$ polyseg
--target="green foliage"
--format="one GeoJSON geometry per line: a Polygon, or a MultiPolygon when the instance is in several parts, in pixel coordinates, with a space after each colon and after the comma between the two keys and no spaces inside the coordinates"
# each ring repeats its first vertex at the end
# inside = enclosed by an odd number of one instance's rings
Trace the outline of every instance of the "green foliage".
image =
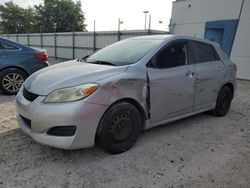
{"type": "Polygon", "coordinates": [[[36,6],[25,9],[18,6],[11,1],[4,4],[5,5],[0,5],[0,29],[2,33],[23,33],[46,32],[58,32],[81,31],[86,31],[86,25],[84,25],[85,18],[81,8],[81,4],[80,1],[75,3],[71,0],[44,0],[44,3],[36,6]]]}
{"type": "Polygon", "coordinates": [[[32,27],[32,25],[34,21],[34,9],[31,8],[25,9],[22,8],[12,2],[8,2],[4,4],[6,5],[0,5],[0,15],[1,19],[0,24],[2,28],[2,32],[8,33],[21,33],[28,32],[32,27]]]}

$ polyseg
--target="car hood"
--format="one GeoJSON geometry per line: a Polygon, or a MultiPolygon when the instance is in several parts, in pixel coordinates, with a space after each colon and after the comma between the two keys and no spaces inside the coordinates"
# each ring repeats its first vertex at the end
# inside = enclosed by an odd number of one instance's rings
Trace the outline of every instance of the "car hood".
{"type": "Polygon", "coordinates": [[[97,81],[126,71],[127,66],[118,67],[114,66],[106,65],[92,64],[88,63],[80,62],[76,60],[72,60],[45,68],[31,75],[23,84],[26,89],[31,92],[40,95],[47,95],[51,92],[57,89],[62,88],[68,87],[75,86],[87,83],[93,83],[97,81]]]}

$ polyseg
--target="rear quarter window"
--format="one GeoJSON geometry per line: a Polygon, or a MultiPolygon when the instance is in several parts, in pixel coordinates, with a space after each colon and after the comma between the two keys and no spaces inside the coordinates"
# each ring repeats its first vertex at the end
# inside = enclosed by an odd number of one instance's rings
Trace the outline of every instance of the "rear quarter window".
{"type": "Polygon", "coordinates": [[[0,42],[0,49],[9,50],[14,50],[18,49],[18,48],[3,42],[0,42]]]}
{"type": "Polygon", "coordinates": [[[194,57],[195,63],[203,63],[207,62],[216,61],[220,60],[218,55],[216,51],[212,45],[207,44],[200,42],[192,42],[194,50],[194,57]]]}
{"type": "Polygon", "coordinates": [[[4,48],[1,42],[0,43],[0,49],[4,49],[4,48]]]}

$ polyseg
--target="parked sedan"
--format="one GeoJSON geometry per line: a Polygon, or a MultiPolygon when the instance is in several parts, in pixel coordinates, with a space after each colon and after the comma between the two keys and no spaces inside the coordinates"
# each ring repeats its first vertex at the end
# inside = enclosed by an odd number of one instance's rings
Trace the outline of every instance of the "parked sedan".
{"type": "Polygon", "coordinates": [[[39,71],[28,78],[19,92],[16,99],[17,107],[17,120],[22,130],[38,142],[58,148],[69,149],[83,148],[93,146],[96,140],[108,152],[114,154],[124,152],[133,146],[142,131],[163,124],[206,111],[210,111],[217,116],[224,116],[229,110],[236,88],[236,67],[229,59],[217,44],[193,37],[169,35],[157,35],[132,38],[115,43],[81,60],[73,60],[46,68],[39,71]]]}
{"type": "Polygon", "coordinates": [[[28,76],[37,71],[48,66],[48,57],[47,53],[43,50],[36,49],[25,46],[7,39],[0,36],[0,90],[4,93],[10,95],[16,94],[22,85],[24,81],[28,76]]]}

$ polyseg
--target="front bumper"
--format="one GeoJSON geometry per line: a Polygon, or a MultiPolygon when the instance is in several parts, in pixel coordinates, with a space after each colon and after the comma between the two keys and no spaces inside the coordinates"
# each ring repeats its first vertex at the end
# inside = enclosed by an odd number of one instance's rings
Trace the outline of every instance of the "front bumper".
{"type": "Polygon", "coordinates": [[[96,131],[100,120],[102,116],[108,107],[103,105],[95,104],[86,102],[82,100],[73,102],[48,104],[44,103],[45,96],[40,96],[36,98],[33,102],[26,100],[23,95],[23,89],[22,87],[17,95],[16,100],[17,120],[20,127],[24,132],[30,136],[39,143],[47,145],[58,148],[67,149],[73,149],[90,147],[94,145],[96,131]],[[72,126],[76,126],[76,133],[72,136],[53,136],[46,133],[52,128],[58,126],[72,126]],[[31,122],[29,123],[24,119],[27,119],[31,122]]]}

